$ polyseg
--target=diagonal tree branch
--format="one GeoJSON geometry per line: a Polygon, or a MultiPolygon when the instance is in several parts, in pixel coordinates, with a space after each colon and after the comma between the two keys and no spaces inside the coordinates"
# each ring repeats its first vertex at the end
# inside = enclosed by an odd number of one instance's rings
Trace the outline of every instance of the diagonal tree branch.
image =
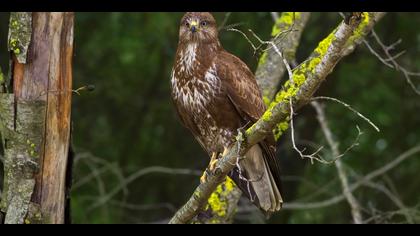
{"type": "MultiPolygon", "coordinates": [[[[343,193],[347,200],[351,208],[351,211],[354,223],[359,224],[363,222],[360,205],[350,190],[346,172],[340,159],[335,160],[335,164],[340,180],[343,189],[343,193]]],[[[334,139],[326,118],[324,108],[318,102],[314,101],[310,103],[315,109],[317,113],[317,118],[320,124],[321,128],[328,143],[331,149],[333,156],[340,156],[339,147],[339,143],[334,139]]]]}
{"type": "MultiPolygon", "coordinates": [[[[392,161],[373,171],[363,176],[356,182],[349,186],[349,191],[354,191],[361,186],[370,181],[384,174],[392,169],[396,167],[401,163],[409,158],[419,154],[420,152],[420,145],[417,145],[401,154],[392,161]]],[[[340,202],[345,199],[344,193],[333,197],[326,200],[315,202],[301,202],[287,203],[284,205],[284,209],[304,210],[308,209],[312,209],[326,207],[340,202]]]]}
{"type": "MultiPolygon", "coordinates": [[[[260,89],[261,93],[265,95],[265,102],[268,106],[274,96],[282,76],[286,70],[284,65],[289,61],[294,61],[296,51],[300,38],[300,36],[311,13],[289,12],[283,12],[279,17],[276,13],[275,23],[271,32],[272,37],[271,41],[263,42],[254,34],[261,44],[258,48],[267,44],[267,47],[261,57],[256,72],[259,76],[257,76],[257,83],[262,82],[260,89]],[[282,54],[280,50],[284,51],[287,58],[282,58],[282,54]]],[[[231,222],[236,211],[237,205],[242,193],[240,189],[235,185],[231,179],[227,177],[216,189],[211,195],[207,204],[204,208],[203,212],[197,215],[192,222],[195,223],[227,223],[231,222]]],[[[258,49],[249,40],[245,34],[238,30],[234,29],[229,29],[240,33],[247,38],[254,50],[258,49]]]]}
{"type": "MultiPolygon", "coordinates": [[[[285,59],[290,63],[295,61],[295,54],[303,31],[310,16],[310,12],[284,12],[276,21],[273,27],[271,34],[273,38],[271,40],[274,44],[284,55],[285,59]]],[[[263,96],[264,102],[268,105],[274,97],[276,93],[282,77],[286,71],[286,69],[281,57],[272,45],[268,45],[267,49],[264,51],[259,60],[257,69],[255,74],[258,86],[259,86],[263,96]]]]}
{"type": "Polygon", "coordinates": [[[351,16],[348,24],[343,22],[328,36],[324,40],[320,42],[310,58],[296,68],[293,72],[293,83],[286,82],[283,89],[279,92],[262,117],[252,126],[244,132],[240,132],[235,143],[229,150],[226,155],[219,160],[213,174],[209,176],[207,182],[200,184],[195,190],[192,196],[188,201],[173,217],[169,223],[188,223],[200,210],[205,204],[211,194],[234,166],[239,156],[244,155],[248,149],[262,140],[269,134],[278,123],[287,121],[290,111],[290,106],[292,103],[296,110],[303,105],[307,104],[314,93],[342,57],[342,54],[350,37],[360,32],[369,20],[371,14],[363,13],[361,17],[351,16]],[[290,99],[294,102],[289,103],[290,99]]]}

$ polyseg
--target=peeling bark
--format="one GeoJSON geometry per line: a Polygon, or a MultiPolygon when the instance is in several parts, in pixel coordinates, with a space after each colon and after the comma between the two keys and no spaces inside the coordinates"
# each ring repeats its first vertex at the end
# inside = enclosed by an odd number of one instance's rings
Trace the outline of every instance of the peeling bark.
{"type": "Polygon", "coordinates": [[[5,154],[4,167],[5,178],[4,185],[4,194],[1,206],[3,212],[7,212],[5,219],[5,223],[20,224],[24,223],[24,219],[28,211],[31,198],[35,184],[34,176],[38,169],[39,152],[41,144],[43,132],[45,103],[41,101],[20,101],[15,105],[13,95],[9,94],[1,94],[0,101],[0,119],[2,124],[0,130],[3,136],[3,145],[5,154]]]}
{"type": "Polygon", "coordinates": [[[9,49],[12,53],[12,72],[13,94],[0,93],[0,131],[2,135],[5,154],[5,179],[4,198],[1,204],[1,210],[6,213],[5,223],[64,223],[65,193],[65,181],[70,134],[70,117],[72,85],[73,21],[74,13],[12,13],[9,26],[9,49]]]}

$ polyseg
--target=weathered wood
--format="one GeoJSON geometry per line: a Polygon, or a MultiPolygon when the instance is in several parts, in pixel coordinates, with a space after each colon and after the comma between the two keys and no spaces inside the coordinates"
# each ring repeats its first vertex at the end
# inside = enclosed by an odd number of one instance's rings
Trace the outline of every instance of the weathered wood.
{"type": "MultiPolygon", "coordinates": [[[[26,209],[20,213],[28,213],[23,216],[10,213],[6,206],[6,222],[8,217],[14,215],[18,223],[23,223],[22,219],[26,216],[24,223],[64,223],[64,214],[66,194],[65,184],[70,134],[70,126],[72,83],[73,25],[74,13],[40,13],[30,13],[31,27],[30,41],[24,61],[20,56],[21,50],[12,50],[12,66],[13,94],[14,106],[2,106],[13,110],[12,117],[5,117],[0,123],[7,124],[11,119],[13,124],[12,131],[16,132],[20,125],[19,120],[22,114],[20,108],[24,104],[29,104],[30,109],[41,108],[28,113],[25,122],[32,118],[42,118],[41,125],[31,130],[40,136],[30,140],[26,145],[36,148],[32,153],[29,149],[29,158],[33,154],[37,156],[36,162],[36,177],[26,176],[26,180],[34,181],[35,187],[28,187],[28,193],[31,192],[31,203],[24,202],[20,205],[26,209]]],[[[16,25],[28,25],[28,22],[20,22],[20,20],[29,20],[26,14],[24,18],[11,18],[10,28],[16,25]]],[[[9,44],[23,41],[9,36],[9,44]]],[[[20,159],[19,155],[11,154],[9,160],[20,159]]],[[[27,35],[16,32],[11,35],[26,37],[27,35]]],[[[19,195],[19,193],[11,192],[11,199],[19,195]]],[[[13,179],[18,177],[10,177],[8,182],[13,183],[13,179]]],[[[22,132],[29,132],[23,126],[22,132]]],[[[6,201],[9,207],[11,202],[6,201]]],[[[8,167],[14,171],[13,166],[8,167]]],[[[8,194],[12,189],[10,185],[8,194]]],[[[10,149],[16,149],[13,145],[10,149]]]]}

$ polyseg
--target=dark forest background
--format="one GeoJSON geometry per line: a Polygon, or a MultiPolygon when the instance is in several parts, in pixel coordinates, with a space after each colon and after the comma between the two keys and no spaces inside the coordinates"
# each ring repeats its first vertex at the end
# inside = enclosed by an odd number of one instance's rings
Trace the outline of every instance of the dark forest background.
{"type": "MultiPolygon", "coordinates": [[[[170,73],[177,45],[178,26],[182,13],[75,13],[75,43],[73,88],[78,88],[91,83],[97,88],[92,92],[82,91],[80,95],[74,94],[72,115],[73,125],[73,143],[76,151],[72,197],[73,223],[136,223],[165,222],[188,198],[199,181],[199,176],[192,174],[174,174],[169,168],[204,170],[209,159],[187,130],[183,128],[178,120],[170,99],[170,73]]],[[[409,148],[420,145],[420,98],[405,81],[403,74],[385,66],[363,44],[353,54],[343,59],[316,94],[341,99],[369,118],[382,130],[378,133],[353,113],[341,106],[333,103],[327,103],[326,112],[332,130],[343,150],[352,143],[357,133],[356,124],[363,130],[359,145],[346,154],[342,159],[351,174],[348,179],[352,182],[391,161],[409,148]]],[[[281,162],[284,178],[285,202],[315,202],[333,197],[342,193],[335,166],[301,160],[292,149],[289,133],[281,138],[278,147],[278,157],[281,162]]],[[[420,71],[420,13],[389,13],[377,24],[376,31],[387,45],[400,39],[404,40],[397,48],[407,52],[398,59],[401,64],[414,71],[420,71]]],[[[248,202],[242,199],[235,223],[351,223],[351,216],[348,204],[344,201],[321,208],[299,210],[295,209],[284,210],[267,220],[255,209],[241,210],[248,202]]],[[[388,188],[402,201],[416,222],[420,223],[420,179],[418,175],[420,168],[420,156],[416,154],[374,181],[388,188]]],[[[383,192],[367,187],[361,187],[354,192],[367,218],[372,215],[380,215],[371,223],[406,222],[404,214],[383,192]]],[[[323,38],[328,35],[341,20],[339,13],[313,13],[305,30],[297,54],[297,61],[303,61],[323,38]]],[[[295,119],[295,130],[299,144],[309,147],[313,144],[326,145],[311,105],[301,109],[295,119]]],[[[235,28],[245,31],[251,29],[264,39],[269,40],[273,22],[270,13],[233,13],[227,18],[226,25],[235,24],[235,28]]],[[[240,57],[254,72],[259,56],[239,33],[221,29],[220,39],[225,49],[240,57]]],[[[6,47],[8,24],[8,14],[0,12],[0,61],[3,72],[7,72],[8,56],[6,47]]],[[[227,13],[214,13],[219,23],[224,21],[227,13]]],[[[420,80],[415,78],[414,83],[420,86],[420,80]]],[[[322,152],[323,156],[328,158],[329,152],[322,152]]]]}

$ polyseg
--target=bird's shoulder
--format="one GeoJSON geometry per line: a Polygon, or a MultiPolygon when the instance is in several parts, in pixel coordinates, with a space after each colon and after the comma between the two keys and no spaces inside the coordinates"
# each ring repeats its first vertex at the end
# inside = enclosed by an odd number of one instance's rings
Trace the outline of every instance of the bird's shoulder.
{"type": "Polygon", "coordinates": [[[223,50],[216,57],[214,62],[217,74],[220,77],[228,97],[242,116],[246,114],[252,121],[257,121],[266,109],[258,86],[254,75],[246,64],[238,57],[228,52],[223,50]]]}

